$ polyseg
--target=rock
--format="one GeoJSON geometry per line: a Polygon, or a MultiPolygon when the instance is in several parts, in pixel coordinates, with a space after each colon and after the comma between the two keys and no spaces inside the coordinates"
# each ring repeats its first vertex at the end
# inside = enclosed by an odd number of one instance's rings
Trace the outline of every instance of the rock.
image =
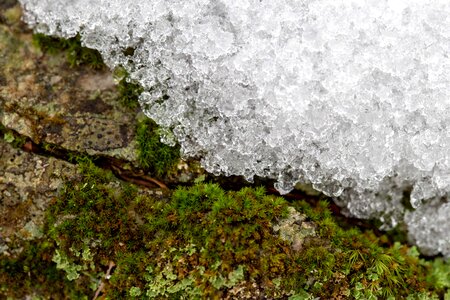
{"type": "Polygon", "coordinates": [[[32,45],[31,31],[23,30],[19,31],[19,25],[0,25],[0,63],[2,67],[0,71],[0,123],[39,144],[47,143],[67,150],[94,155],[108,156],[133,162],[137,159],[136,143],[134,139],[136,112],[121,106],[117,101],[118,93],[111,72],[105,70],[101,71],[95,71],[86,66],[70,68],[63,53],[52,55],[46,55],[32,45]]]}
{"type": "MultiPolygon", "coordinates": [[[[43,222],[43,218],[45,210],[51,201],[58,193],[64,181],[76,178],[78,174],[76,166],[64,161],[51,157],[45,157],[22,151],[14,148],[0,138],[0,241],[16,235],[24,239],[32,239],[41,236],[40,227],[43,222]]],[[[5,248],[0,246],[1,249],[5,248]]]]}

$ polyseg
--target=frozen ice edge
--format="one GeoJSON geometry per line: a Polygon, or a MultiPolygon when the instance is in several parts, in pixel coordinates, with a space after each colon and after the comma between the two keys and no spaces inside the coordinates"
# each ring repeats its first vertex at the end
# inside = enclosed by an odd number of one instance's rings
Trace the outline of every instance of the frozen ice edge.
{"type": "Polygon", "coordinates": [[[183,155],[201,157],[204,168],[215,174],[242,175],[251,180],[255,175],[276,179],[276,188],[283,193],[289,192],[297,182],[312,184],[316,189],[336,198],[336,202],[350,215],[362,218],[379,218],[389,227],[403,221],[407,224],[409,237],[426,253],[450,255],[450,154],[450,75],[448,71],[450,43],[450,5],[443,1],[361,1],[301,0],[267,1],[231,0],[226,2],[173,0],[168,1],[78,0],[69,2],[61,0],[20,0],[26,11],[25,20],[39,32],[66,37],[80,33],[84,45],[99,50],[111,69],[121,65],[146,89],[140,100],[146,114],[161,125],[171,129],[181,145],[183,155]],[[132,56],[125,55],[124,50],[131,47],[135,50],[132,56]],[[411,210],[404,208],[405,195],[412,206],[411,210]]]}

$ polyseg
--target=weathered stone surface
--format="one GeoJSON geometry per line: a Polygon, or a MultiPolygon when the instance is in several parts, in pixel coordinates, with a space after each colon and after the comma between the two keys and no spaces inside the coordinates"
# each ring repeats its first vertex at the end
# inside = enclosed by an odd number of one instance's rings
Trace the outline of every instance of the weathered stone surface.
{"type": "Polygon", "coordinates": [[[55,55],[46,55],[32,45],[30,32],[22,28],[17,19],[20,15],[20,8],[16,6],[4,11],[2,15],[8,15],[9,21],[0,26],[0,86],[0,123],[22,135],[29,137],[36,143],[49,143],[71,151],[84,152],[90,155],[104,155],[135,162],[137,153],[134,133],[136,113],[120,106],[117,100],[118,94],[110,71],[95,71],[87,67],[70,68],[63,53],[55,55]]]}
{"type": "Polygon", "coordinates": [[[44,212],[51,201],[57,194],[64,180],[74,179],[78,176],[76,166],[61,160],[50,157],[45,157],[22,151],[14,148],[3,140],[0,140],[0,240],[9,238],[14,235],[24,239],[31,239],[40,235],[40,225],[42,225],[44,212]]]}

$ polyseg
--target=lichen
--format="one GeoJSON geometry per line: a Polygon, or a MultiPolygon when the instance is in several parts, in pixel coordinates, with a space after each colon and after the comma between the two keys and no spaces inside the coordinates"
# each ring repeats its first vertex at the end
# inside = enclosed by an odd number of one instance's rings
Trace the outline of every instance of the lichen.
{"type": "Polygon", "coordinates": [[[83,270],[83,266],[74,264],[75,263],[71,263],[66,255],[58,250],[56,250],[54,255],[52,259],[52,261],[56,263],[57,270],[58,269],[64,270],[67,274],[67,279],[70,280],[74,280],[80,277],[79,271],[83,270]]]}

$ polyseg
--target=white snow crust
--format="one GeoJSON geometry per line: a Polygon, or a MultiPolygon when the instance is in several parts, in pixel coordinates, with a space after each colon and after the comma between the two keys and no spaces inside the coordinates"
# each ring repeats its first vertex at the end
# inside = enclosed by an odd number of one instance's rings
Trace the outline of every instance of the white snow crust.
{"type": "Polygon", "coordinates": [[[178,141],[186,157],[199,157],[206,170],[215,174],[242,175],[250,181],[255,175],[275,179],[277,190],[286,194],[298,183],[306,183],[334,198],[347,214],[362,218],[379,218],[387,227],[402,222],[407,224],[409,237],[426,253],[450,255],[450,4],[448,0],[275,0],[138,0],[20,0],[25,10],[25,19],[36,31],[67,38],[79,33],[85,46],[99,50],[110,68],[123,67],[146,89],[140,98],[144,112],[162,126],[171,129],[174,135],[165,137],[166,142],[178,141]]]}

